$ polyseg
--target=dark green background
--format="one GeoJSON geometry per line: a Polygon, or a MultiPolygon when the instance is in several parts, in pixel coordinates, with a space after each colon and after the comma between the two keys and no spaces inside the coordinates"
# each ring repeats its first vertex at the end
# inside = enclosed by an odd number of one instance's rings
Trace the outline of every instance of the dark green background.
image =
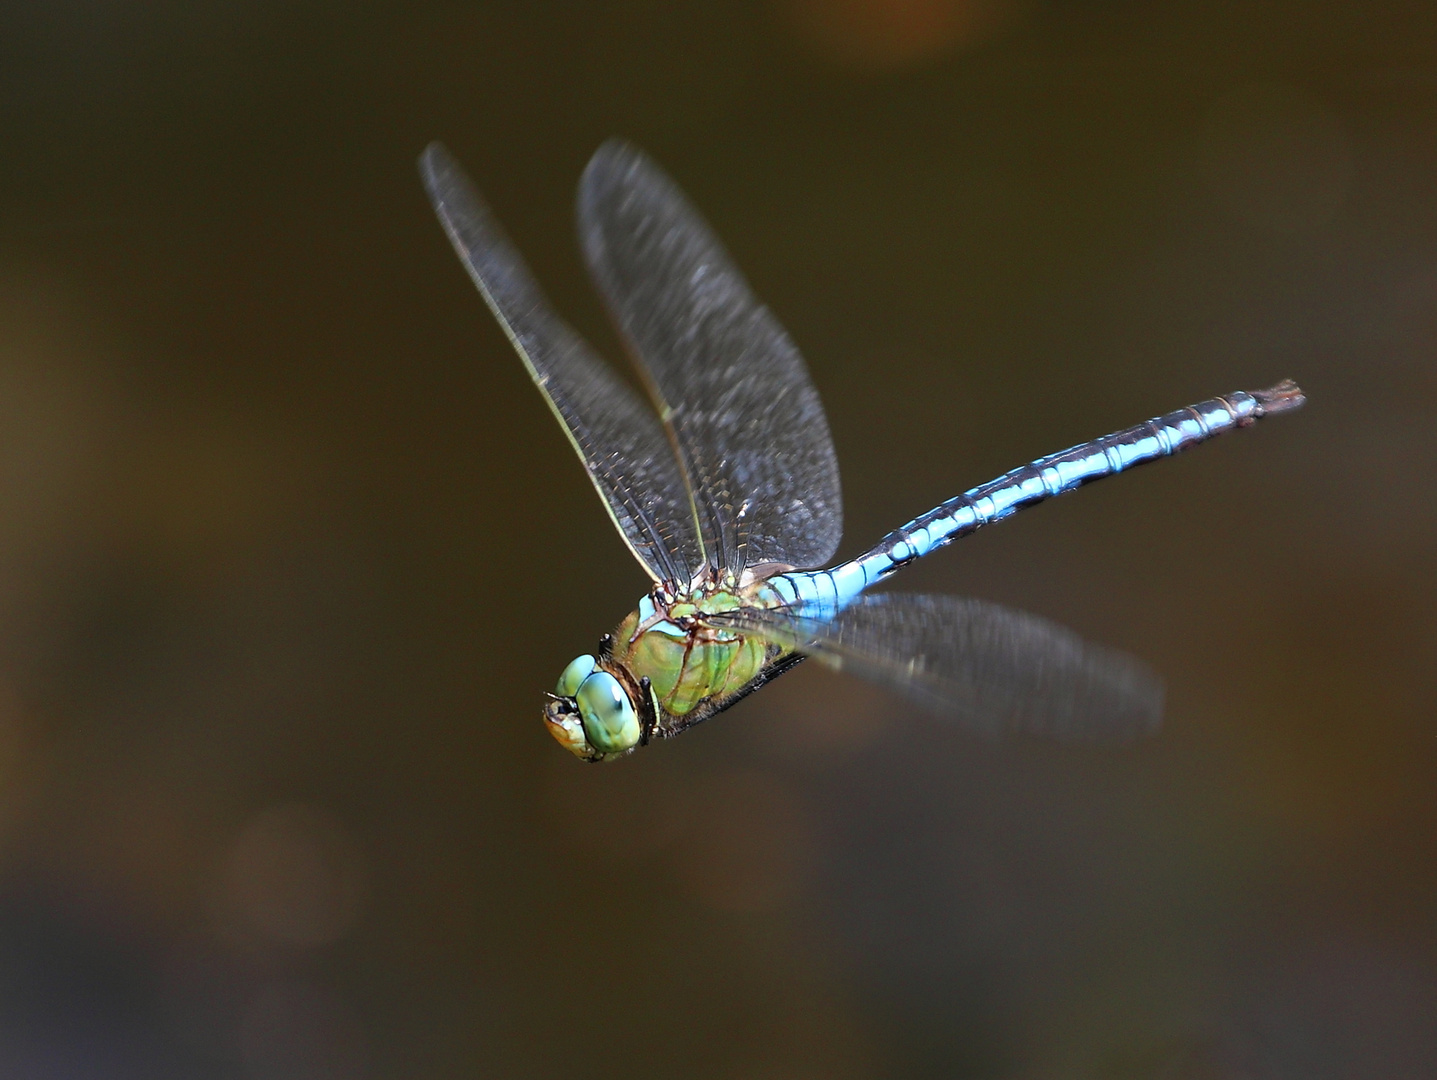
{"type": "Polygon", "coordinates": [[[49,0],[0,11],[0,1075],[31,1078],[685,1077],[742,1080],[895,1077],[1371,1078],[1437,1075],[1437,644],[1434,575],[1437,360],[1437,18],[1430,4],[1035,2],[968,30],[970,0],[423,4],[49,0]],[[846,556],[935,502],[1033,457],[1214,394],[1298,377],[1312,398],[1306,411],[1023,515],[908,570],[903,586],[1015,603],[1145,657],[1169,679],[1169,720],[1159,738],[1126,749],[978,742],[855,682],[804,668],[702,730],[613,767],[581,767],[546,737],[538,704],[566,662],[627,613],[645,586],[560,433],[455,261],[423,197],[412,163],[427,140],[442,137],[473,173],[564,313],[613,356],[614,342],[572,241],[571,191],[588,154],[611,134],[641,143],[684,185],[804,351],[829,413],[845,481],[846,556]]]}

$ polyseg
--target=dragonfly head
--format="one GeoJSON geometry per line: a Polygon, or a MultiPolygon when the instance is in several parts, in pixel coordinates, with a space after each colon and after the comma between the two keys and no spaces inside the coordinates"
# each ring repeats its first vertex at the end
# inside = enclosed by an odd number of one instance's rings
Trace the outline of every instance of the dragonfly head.
{"type": "Polygon", "coordinates": [[[641,741],[643,730],[633,696],[625,685],[630,681],[601,665],[598,658],[587,654],[577,658],[566,667],[544,710],[544,721],[550,733],[561,745],[585,761],[594,762],[629,752],[641,741]]]}

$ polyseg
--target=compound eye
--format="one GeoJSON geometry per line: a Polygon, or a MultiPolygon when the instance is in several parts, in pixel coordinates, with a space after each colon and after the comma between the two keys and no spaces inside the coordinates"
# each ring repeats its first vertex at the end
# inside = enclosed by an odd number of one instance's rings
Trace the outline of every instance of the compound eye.
{"type": "Polygon", "coordinates": [[[586,678],[593,672],[597,665],[596,659],[591,655],[583,655],[572,661],[564,670],[557,685],[556,692],[559,696],[571,698],[577,694],[579,688],[586,678]]]}
{"type": "Polygon", "coordinates": [[[638,743],[641,733],[635,708],[618,680],[607,672],[600,670],[592,673],[583,681],[575,695],[586,735],[591,745],[602,753],[613,753],[629,749],[638,743]]]}

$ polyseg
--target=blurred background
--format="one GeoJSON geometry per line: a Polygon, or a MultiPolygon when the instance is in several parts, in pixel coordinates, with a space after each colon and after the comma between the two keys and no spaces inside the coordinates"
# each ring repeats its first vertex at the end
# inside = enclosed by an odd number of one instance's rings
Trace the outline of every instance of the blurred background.
{"type": "Polygon", "coordinates": [[[1437,20],[1426,3],[840,0],[394,3],[50,0],[0,9],[0,1077],[306,1080],[431,1077],[1378,1079],[1437,1075],[1437,498],[1437,20]],[[974,740],[879,691],[806,666],[702,729],[614,766],[583,767],[547,737],[538,710],[562,667],[628,612],[646,587],[568,446],[453,256],[416,181],[415,155],[441,137],[475,176],[562,311],[612,357],[618,350],[573,242],[572,190],[589,153],[613,134],[639,142],[684,186],[801,347],[828,409],[845,481],[846,557],[932,504],[1031,458],[1215,394],[1299,378],[1308,409],[1022,515],[907,570],[902,587],[1017,604],[1145,658],[1169,679],[1169,719],[1158,737],[1126,748],[974,740]]]}

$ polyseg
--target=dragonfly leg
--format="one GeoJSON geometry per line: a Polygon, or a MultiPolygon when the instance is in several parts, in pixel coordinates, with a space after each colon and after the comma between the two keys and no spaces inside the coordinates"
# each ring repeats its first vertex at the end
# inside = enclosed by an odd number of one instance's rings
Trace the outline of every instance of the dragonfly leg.
{"type": "Polygon", "coordinates": [[[649,743],[658,723],[658,715],[650,677],[644,676],[640,678],[641,702],[640,715],[641,731],[639,745],[643,746],[649,743]]]}

